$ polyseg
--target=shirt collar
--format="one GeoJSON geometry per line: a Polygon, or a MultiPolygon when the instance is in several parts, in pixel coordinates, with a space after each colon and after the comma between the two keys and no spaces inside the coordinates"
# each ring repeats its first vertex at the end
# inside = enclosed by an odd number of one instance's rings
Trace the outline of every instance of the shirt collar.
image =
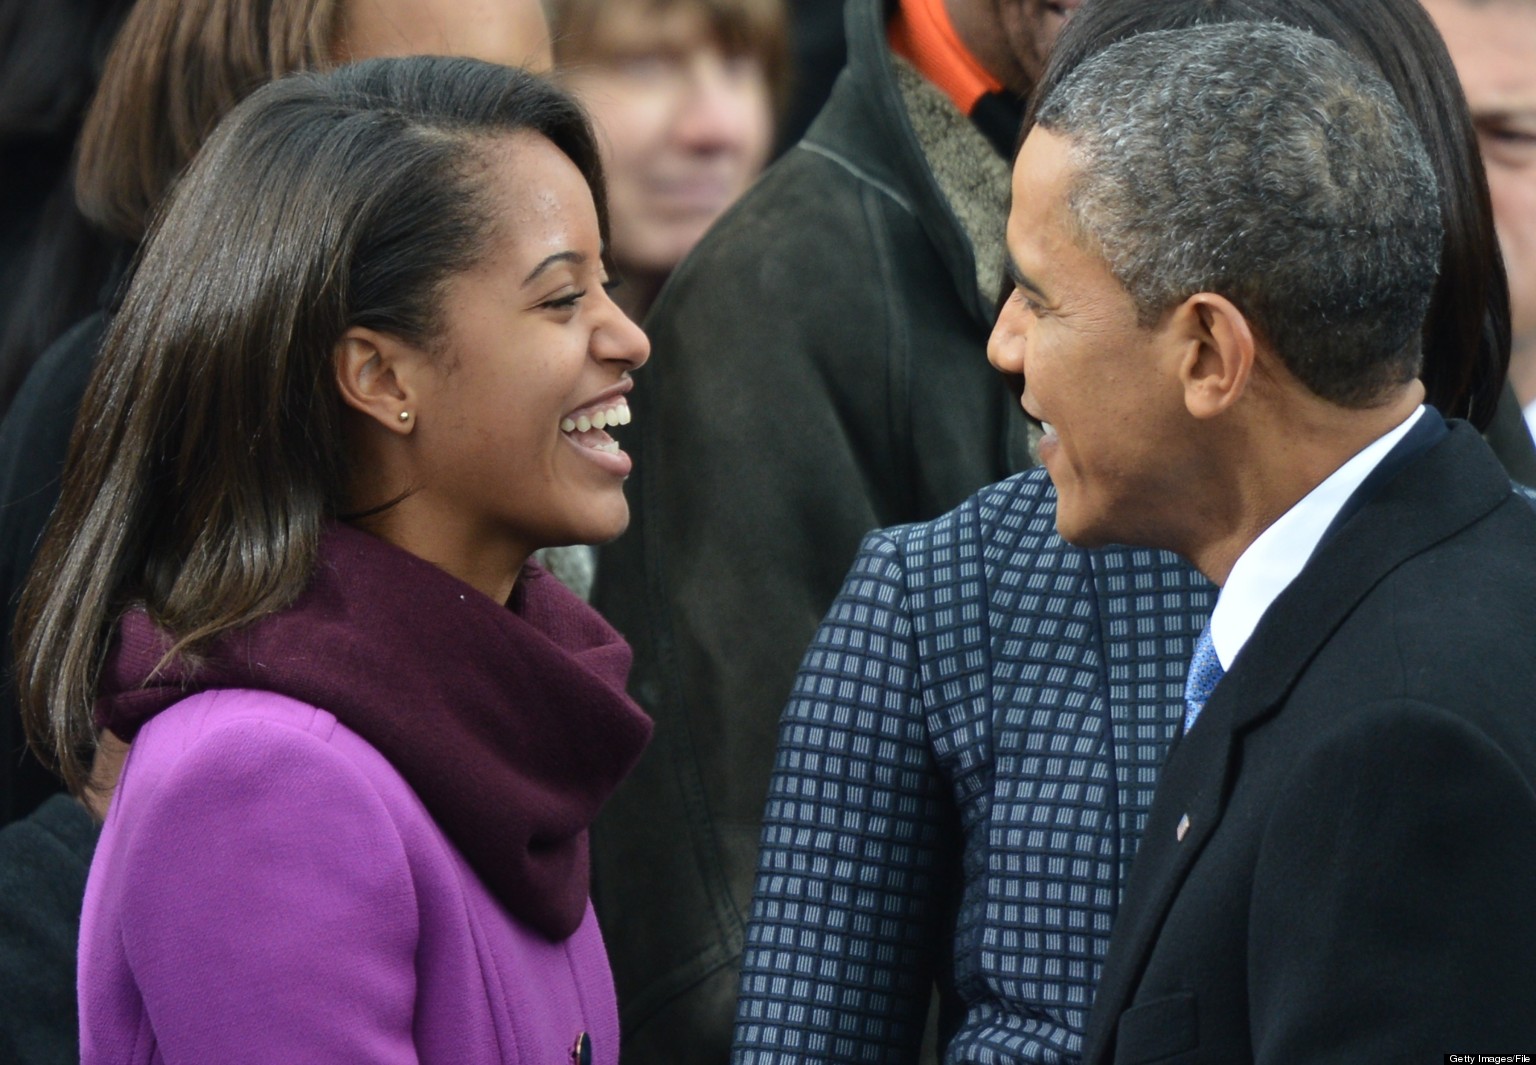
{"type": "Polygon", "coordinates": [[[1223,669],[1228,670],[1272,603],[1302,570],[1331,524],[1351,496],[1426,411],[1422,405],[1397,426],[1362,449],[1270,525],[1240,555],[1223,586],[1210,620],[1212,640],[1223,669]]]}

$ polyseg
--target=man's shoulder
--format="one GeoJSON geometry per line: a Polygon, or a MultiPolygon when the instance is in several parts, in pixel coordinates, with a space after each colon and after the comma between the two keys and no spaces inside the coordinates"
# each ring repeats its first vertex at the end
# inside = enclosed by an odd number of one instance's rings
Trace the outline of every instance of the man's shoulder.
{"type": "Polygon", "coordinates": [[[1536,574],[1536,511],[1529,492],[1513,484],[1480,435],[1466,423],[1453,422],[1450,431],[1381,486],[1319,548],[1298,582],[1327,580],[1330,574],[1355,575],[1362,586],[1401,580],[1400,569],[1416,573],[1410,583],[1423,587],[1425,595],[1447,594],[1466,581],[1493,578],[1496,583],[1536,574]],[[1494,566],[1494,555],[1505,561],[1494,566]]]}
{"type": "Polygon", "coordinates": [[[1381,546],[1402,554],[1413,585],[1422,586],[1427,594],[1451,595],[1468,580],[1490,580],[1492,589],[1525,579],[1536,579],[1536,493],[1512,482],[1488,446],[1467,423],[1452,423],[1451,433],[1361,508],[1362,530],[1351,538],[1341,529],[1340,551],[1370,557],[1381,546]]]}
{"type": "MultiPolygon", "coordinates": [[[[1320,644],[1321,652],[1305,671],[1312,691],[1319,677],[1345,685],[1357,701],[1373,694],[1451,708],[1472,718],[1496,717],[1524,702],[1536,681],[1536,514],[1525,494],[1512,487],[1499,464],[1470,430],[1455,432],[1426,463],[1407,468],[1401,479],[1361,509],[1358,528],[1343,527],[1332,544],[1325,544],[1278,608],[1276,622],[1337,626],[1320,644]]],[[[1305,645],[1278,632],[1266,632],[1296,652],[1305,645]]]]}
{"type": "MultiPolygon", "coordinates": [[[[1512,489],[1503,501],[1481,517],[1442,539],[1426,544],[1423,550],[1383,577],[1371,598],[1393,617],[1393,638],[1402,646],[1422,643],[1424,650],[1487,647],[1466,664],[1475,670],[1490,668],[1496,658],[1536,663],[1536,512],[1525,494],[1512,489]]],[[[1447,652],[1447,668],[1455,656],[1447,652]]]]}

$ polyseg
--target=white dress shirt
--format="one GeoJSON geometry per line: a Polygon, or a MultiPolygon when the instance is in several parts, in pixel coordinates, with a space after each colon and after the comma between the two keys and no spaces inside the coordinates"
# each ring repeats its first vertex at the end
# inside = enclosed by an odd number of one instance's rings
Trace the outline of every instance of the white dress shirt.
{"type": "Polygon", "coordinates": [[[1523,412],[1524,418],[1533,439],[1536,439],[1536,400],[1534,400],[1523,407],[1523,412]]]}
{"type": "Polygon", "coordinates": [[[1425,412],[1422,405],[1397,426],[1359,451],[1261,533],[1240,555],[1220,593],[1210,621],[1212,640],[1223,670],[1228,670],[1271,604],[1299,574],[1315,550],[1322,537],[1350,497],[1425,412]]]}

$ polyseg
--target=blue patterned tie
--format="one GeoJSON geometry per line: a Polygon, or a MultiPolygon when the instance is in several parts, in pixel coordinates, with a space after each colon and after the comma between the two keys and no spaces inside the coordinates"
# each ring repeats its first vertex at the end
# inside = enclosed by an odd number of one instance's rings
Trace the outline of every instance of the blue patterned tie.
{"type": "Polygon", "coordinates": [[[1185,694],[1186,712],[1183,729],[1185,735],[1189,732],[1224,673],[1213,642],[1208,623],[1197,641],[1186,679],[1185,694]]]}

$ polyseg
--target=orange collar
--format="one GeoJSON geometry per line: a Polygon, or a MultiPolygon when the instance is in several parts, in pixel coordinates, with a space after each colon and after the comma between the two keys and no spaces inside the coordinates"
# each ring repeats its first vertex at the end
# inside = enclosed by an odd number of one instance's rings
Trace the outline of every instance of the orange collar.
{"type": "Polygon", "coordinates": [[[900,0],[899,8],[888,23],[888,42],[893,52],[912,62],[921,73],[947,95],[961,112],[969,115],[980,97],[1004,88],[969,52],[959,38],[950,19],[943,0],[900,0]]]}

